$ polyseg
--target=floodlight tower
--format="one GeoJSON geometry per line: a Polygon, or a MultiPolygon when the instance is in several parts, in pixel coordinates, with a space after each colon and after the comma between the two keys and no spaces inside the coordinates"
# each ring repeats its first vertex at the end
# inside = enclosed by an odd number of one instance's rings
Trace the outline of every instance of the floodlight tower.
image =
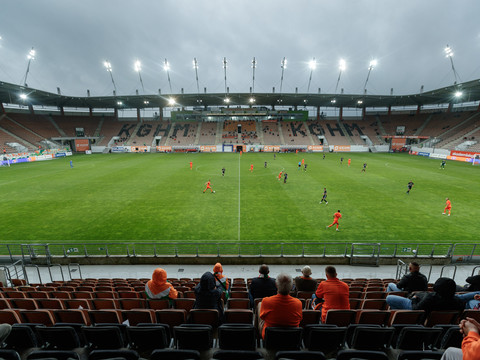
{"type": "Polygon", "coordinates": [[[287,61],[285,57],[284,57],[281,62],[281,70],[282,68],[281,76],[280,93],[281,95],[282,91],[283,81],[284,75],[284,71],[286,67],[287,63],[287,61]]]}
{"type": "Polygon", "coordinates": [[[116,94],[117,91],[116,84],[115,84],[113,76],[111,63],[108,61],[104,61],[104,66],[109,73],[111,78],[112,83],[116,94]]]}
{"type": "Polygon", "coordinates": [[[143,81],[141,74],[141,62],[138,60],[136,60],[134,64],[134,68],[136,72],[138,72],[140,82],[142,87],[143,93],[145,93],[145,91],[143,81]]]}
{"type": "Polygon", "coordinates": [[[224,76],[225,98],[227,98],[227,61],[226,57],[223,58],[223,62],[224,76]]]}
{"type": "Polygon", "coordinates": [[[193,61],[193,66],[195,70],[196,79],[197,91],[198,96],[200,92],[199,89],[198,70],[198,63],[196,58],[194,58],[193,61]]]}
{"type": "Polygon", "coordinates": [[[253,57],[252,64],[252,94],[255,93],[255,87],[254,89],[255,83],[255,73],[257,61],[256,61],[255,57],[253,57]]]}
{"type": "Polygon", "coordinates": [[[172,90],[171,82],[169,74],[170,66],[166,58],[165,57],[164,64],[164,69],[166,72],[169,85],[171,95],[173,93],[172,90]]]}
{"type": "Polygon", "coordinates": [[[26,72],[24,78],[24,86],[27,87],[28,87],[27,83],[27,79],[30,69],[31,61],[36,59],[35,58],[36,52],[33,47],[32,47],[27,56],[28,60],[28,62],[26,72]]]}
{"type": "Polygon", "coordinates": [[[369,68],[366,80],[364,86],[364,95],[366,92],[366,88],[369,78],[370,74],[372,70],[377,64],[378,63],[377,60],[373,59],[375,60],[371,60],[369,64],[369,68]]]}
{"type": "Polygon", "coordinates": [[[310,72],[309,80],[307,89],[307,93],[309,93],[310,86],[312,78],[313,71],[315,70],[317,65],[314,57],[309,63],[309,67],[311,71],[310,72]]]}
{"type": "Polygon", "coordinates": [[[346,61],[344,59],[340,59],[339,64],[339,75],[337,81],[336,87],[335,90],[335,95],[337,92],[338,86],[340,81],[342,72],[345,71],[346,67],[346,61]]]}
{"type": "Polygon", "coordinates": [[[455,68],[453,60],[453,56],[454,54],[452,48],[447,44],[446,48],[444,50],[445,53],[447,58],[449,58],[451,63],[451,67],[454,75],[455,80],[454,85],[456,85],[458,81],[459,76],[455,68]]]}

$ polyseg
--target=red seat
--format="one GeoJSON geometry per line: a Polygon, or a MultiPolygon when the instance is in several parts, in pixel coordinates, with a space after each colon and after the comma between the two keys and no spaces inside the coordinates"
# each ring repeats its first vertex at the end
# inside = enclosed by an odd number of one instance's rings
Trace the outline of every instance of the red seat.
{"type": "Polygon", "coordinates": [[[66,309],[62,310],[53,310],[52,312],[57,322],[64,323],[71,323],[87,325],[91,324],[90,320],[88,316],[88,310],[70,309],[66,309]]]}
{"type": "Polygon", "coordinates": [[[327,313],[325,321],[326,324],[333,324],[338,326],[341,327],[347,326],[355,323],[356,315],[357,311],[353,310],[329,310],[327,313]]]}
{"type": "Polygon", "coordinates": [[[176,309],[183,309],[187,311],[188,314],[193,307],[195,302],[195,299],[179,298],[173,300],[173,307],[176,309]]]}
{"type": "Polygon", "coordinates": [[[119,305],[120,303],[120,308],[125,310],[136,309],[145,309],[146,307],[146,301],[145,299],[133,298],[128,298],[124,299],[118,299],[119,305]]]}
{"type": "Polygon", "coordinates": [[[120,324],[122,323],[121,312],[118,310],[110,310],[107,309],[103,310],[90,310],[88,313],[92,324],[105,323],[120,324]]]}
{"type": "Polygon", "coordinates": [[[87,310],[91,308],[89,301],[86,299],[63,299],[61,300],[63,304],[65,309],[87,309],[87,310]]]}
{"type": "Polygon", "coordinates": [[[361,324],[373,324],[377,325],[386,326],[388,323],[391,315],[390,311],[376,310],[361,310],[357,312],[356,323],[361,324]]]}
{"type": "Polygon", "coordinates": [[[27,292],[27,296],[30,298],[36,298],[34,299],[45,298],[49,298],[49,293],[46,291],[30,291],[32,292],[27,292]]]}
{"type": "Polygon", "coordinates": [[[9,309],[2,309],[4,310],[0,310],[0,323],[4,323],[12,325],[18,323],[22,323],[22,321],[17,311],[9,309]]]}
{"type": "Polygon", "coordinates": [[[62,301],[59,299],[42,299],[38,298],[40,299],[36,299],[38,307],[38,308],[43,309],[64,309],[64,307],[62,301]]]}
{"type": "Polygon", "coordinates": [[[227,308],[230,309],[250,309],[250,301],[249,299],[237,298],[227,299],[227,308]]]}
{"type": "Polygon", "coordinates": [[[91,306],[92,304],[93,309],[97,310],[110,309],[116,309],[118,308],[116,300],[112,299],[103,298],[99,299],[94,299],[90,300],[91,306]]]}
{"type": "Polygon", "coordinates": [[[12,298],[7,300],[10,304],[10,308],[14,309],[18,309],[33,310],[37,309],[38,307],[36,302],[35,299],[27,298],[12,298]]]}
{"type": "Polygon", "coordinates": [[[148,299],[147,302],[147,307],[151,309],[158,310],[164,309],[168,309],[170,306],[169,300],[165,299],[148,299]]]}
{"type": "Polygon", "coordinates": [[[49,310],[42,309],[38,309],[36,310],[24,310],[20,311],[20,315],[24,318],[24,322],[30,323],[41,324],[48,326],[53,326],[56,322],[52,314],[49,310]]]}
{"type": "Polygon", "coordinates": [[[253,322],[253,311],[248,309],[227,309],[229,310],[225,310],[224,314],[225,318],[225,323],[239,323],[252,324],[253,322]]]}
{"type": "Polygon", "coordinates": [[[122,312],[124,319],[125,317],[128,321],[130,326],[135,326],[140,323],[156,323],[155,310],[147,309],[136,309],[134,310],[125,310],[122,312]]]}
{"type": "Polygon", "coordinates": [[[302,319],[300,325],[300,327],[305,327],[305,325],[314,324],[319,324],[321,321],[321,311],[317,310],[307,309],[303,309],[302,312],[302,319]]]}
{"type": "Polygon", "coordinates": [[[200,324],[209,325],[213,327],[218,327],[219,323],[219,315],[218,310],[214,309],[191,309],[189,314],[190,318],[190,321],[194,324],[200,324]]]}
{"type": "Polygon", "coordinates": [[[422,321],[425,315],[425,310],[393,310],[389,322],[389,326],[392,326],[394,324],[421,324],[422,321]]]}

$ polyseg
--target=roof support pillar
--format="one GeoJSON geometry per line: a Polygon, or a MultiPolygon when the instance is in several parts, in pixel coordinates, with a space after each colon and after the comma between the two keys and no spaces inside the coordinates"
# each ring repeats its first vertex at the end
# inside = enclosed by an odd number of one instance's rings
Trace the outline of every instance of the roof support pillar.
{"type": "Polygon", "coordinates": [[[453,105],[452,103],[449,103],[446,111],[448,113],[450,113],[452,109],[453,105]]]}
{"type": "Polygon", "coordinates": [[[343,109],[342,105],[339,109],[339,120],[342,120],[343,118],[343,109]]]}
{"type": "Polygon", "coordinates": [[[5,114],[5,109],[2,102],[0,102],[0,112],[1,114],[5,114]]]}
{"type": "Polygon", "coordinates": [[[65,115],[64,111],[64,107],[62,105],[60,108],[60,112],[61,116],[64,116],[65,115]]]}
{"type": "Polygon", "coordinates": [[[421,110],[421,105],[419,105],[417,106],[416,115],[419,115],[421,110]]]}
{"type": "Polygon", "coordinates": [[[141,120],[140,112],[140,108],[137,108],[137,121],[140,122],[141,120]]]}
{"type": "Polygon", "coordinates": [[[392,115],[391,114],[391,106],[388,106],[388,116],[392,115]]]}
{"type": "Polygon", "coordinates": [[[115,120],[118,120],[118,109],[116,108],[114,108],[114,116],[115,120]]]}
{"type": "Polygon", "coordinates": [[[366,109],[364,106],[362,109],[362,119],[365,120],[366,116],[366,109]]]}
{"type": "Polygon", "coordinates": [[[477,111],[480,111],[480,101],[477,109],[477,111]]]}
{"type": "Polygon", "coordinates": [[[161,107],[159,107],[159,120],[162,121],[163,121],[163,108],[161,107]]]}
{"type": "Polygon", "coordinates": [[[89,116],[92,117],[93,115],[93,110],[90,106],[89,111],[89,116]]]}
{"type": "Polygon", "coordinates": [[[29,110],[31,115],[35,115],[34,108],[33,110],[33,105],[31,104],[29,104],[28,107],[29,110]]]}
{"type": "Polygon", "coordinates": [[[317,106],[316,111],[316,120],[319,121],[320,119],[320,106],[317,106]]]}

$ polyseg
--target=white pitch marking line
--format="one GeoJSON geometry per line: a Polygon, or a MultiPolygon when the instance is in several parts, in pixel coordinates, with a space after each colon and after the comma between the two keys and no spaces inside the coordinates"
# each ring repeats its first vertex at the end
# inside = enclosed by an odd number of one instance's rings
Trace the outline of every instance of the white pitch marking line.
{"type": "Polygon", "coordinates": [[[240,163],[240,155],[239,158],[239,165],[238,172],[239,170],[238,187],[238,241],[240,241],[240,234],[241,226],[240,228],[241,214],[241,208],[240,201],[241,197],[240,186],[240,168],[241,170],[240,163]]]}

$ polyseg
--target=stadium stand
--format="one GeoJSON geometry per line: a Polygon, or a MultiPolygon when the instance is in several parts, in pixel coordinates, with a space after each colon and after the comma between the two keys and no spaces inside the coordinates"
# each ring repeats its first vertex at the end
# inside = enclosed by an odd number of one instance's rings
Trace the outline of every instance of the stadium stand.
{"type": "Polygon", "coordinates": [[[215,145],[216,140],[217,124],[216,122],[203,122],[202,124],[201,122],[200,130],[198,138],[198,145],[215,145]]]}
{"type": "Polygon", "coordinates": [[[199,125],[195,122],[174,122],[172,126],[170,133],[165,144],[168,146],[172,146],[174,145],[181,146],[194,145],[196,141],[197,131],[199,125]]]}
{"type": "Polygon", "coordinates": [[[279,127],[277,122],[270,122],[264,121],[262,122],[263,140],[264,144],[273,145],[278,145],[283,144],[282,138],[280,136],[280,132],[279,127]]]}
{"type": "Polygon", "coordinates": [[[304,122],[293,121],[289,122],[282,122],[281,125],[282,130],[285,141],[286,144],[291,145],[312,145],[311,136],[304,122]]]}

